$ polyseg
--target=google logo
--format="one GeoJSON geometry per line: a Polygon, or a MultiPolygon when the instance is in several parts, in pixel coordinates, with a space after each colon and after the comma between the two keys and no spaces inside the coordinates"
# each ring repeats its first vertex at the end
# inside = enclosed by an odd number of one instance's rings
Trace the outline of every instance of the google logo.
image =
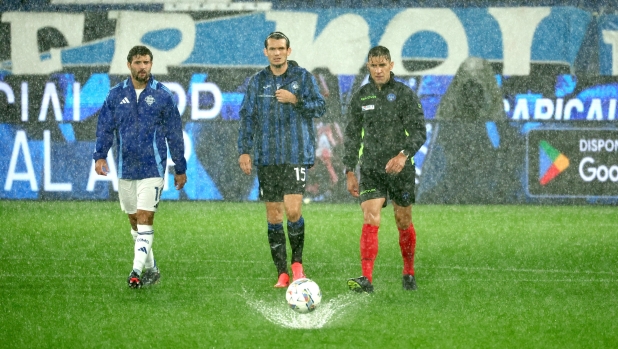
{"type": "Polygon", "coordinates": [[[593,165],[596,161],[590,157],[584,157],[580,163],[579,168],[579,173],[581,177],[584,181],[589,182],[594,181],[595,179],[601,182],[606,182],[608,179],[612,182],[618,182],[618,165],[610,165],[612,166],[600,165],[595,167],[587,165],[593,165]]]}

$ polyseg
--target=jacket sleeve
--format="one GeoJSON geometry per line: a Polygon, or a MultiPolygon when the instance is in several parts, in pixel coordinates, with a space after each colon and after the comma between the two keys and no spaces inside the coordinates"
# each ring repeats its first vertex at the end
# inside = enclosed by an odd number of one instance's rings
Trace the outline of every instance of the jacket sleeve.
{"type": "Polygon", "coordinates": [[[253,149],[254,141],[255,115],[257,112],[257,107],[256,89],[257,87],[256,76],[253,76],[250,80],[239,112],[240,118],[238,141],[238,155],[247,154],[251,154],[251,150],[253,149]]]}
{"type": "Polygon", "coordinates": [[[115,126],[113,115],[113,112],[110,107],[111,103],[110,94],[109,93],[99,113],[97,122],[95,150],[93,154],[93,160],[96,161],[100,159],[106,159],[109,149],[113,146],[115,126]]]}
{"type": "Polygon", "coordinates": [[[302,116],[309,118],[319,118],[326,112],[326,103],[323,97],[320,93],[320,89],[314,76],[310,73],[307,70],[304,75],[304,81],[301,95],[297,96],[298,100],[295,107],[302,110],[302,116]]]}
{"type": "Polygon", "coordinates": [[[187,164],[184,155],[185,150],[183,133],[182,122],[178,109],[173,99],[171,94],[167,94],[168,100],[165,111],[166,115],[166,138],[171,157],[175,165],[174,168],[176,174],[185,174],[187,169],[187,164]]]}
{"type": "Polygon", "coordinates": [[[360,106],[358,100],[358,93],[353,96],[350,106],[348,107],[347,120],[347,124],[344,133],[344,155],[343,162],[346,169],[354,169],[358,163],[363,134],[362,113],[361,115],[360,106]]]}
{"type": "Polygon", "coordinates": [[[405,131],[407,136],[405,142],[404,149],[409,152],[412,156],[418,152],[425,142],[427,137],[423,110],[419,99],[413,91],[408,89],[409,92],[405,94],[406,98],[404,98],[401,112],[403,116],[402,119],[405,131]]]}

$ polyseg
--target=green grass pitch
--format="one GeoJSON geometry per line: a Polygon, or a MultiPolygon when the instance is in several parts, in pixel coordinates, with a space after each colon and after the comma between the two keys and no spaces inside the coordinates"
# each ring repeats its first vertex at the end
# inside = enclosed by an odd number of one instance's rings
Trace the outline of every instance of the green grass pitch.
{"type": "Polygon", "coordinates": [[[391,205],[383,210],[373,295],[351,294],[347,289],[346,278],[360,276],[359,243],[362,215],[358,204],[309,204],[303,210],[307,228],[304,263],[307,275],[319,284],[323,293],[322,305],[313,313],[301,316],[286,308],[284,290],[272,288],[277,279],[267,243],[264,206],[259,203],[188,202],[163,202],[155,219],[155,254],[162,273],[161,284],[137,290],[127,288],[126,279],[132,265],[132,240],[127,219],[116,202],[56,202],[0,201],[0,348],[444,348],[618,348],[618,215],[615,207],[599,206],[445,206],[417,205],[412,209],[417,234],[416,275],[419,288],[415,293],[401,290],[401,259],[391,205]]]}

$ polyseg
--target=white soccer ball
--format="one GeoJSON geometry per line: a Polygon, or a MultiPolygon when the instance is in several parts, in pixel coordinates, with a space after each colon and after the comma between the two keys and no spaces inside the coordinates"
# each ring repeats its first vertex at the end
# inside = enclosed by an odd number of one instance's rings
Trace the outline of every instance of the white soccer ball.
{"type": "Polygon", "coordinates": [[[322,295],[319,286],[313,281],[307,278],[303,278],[292,282],[289,286],[286,293],[286,300],[291,309],[299,313],[308,313],[314,311],[321,302],[322,295]]]}

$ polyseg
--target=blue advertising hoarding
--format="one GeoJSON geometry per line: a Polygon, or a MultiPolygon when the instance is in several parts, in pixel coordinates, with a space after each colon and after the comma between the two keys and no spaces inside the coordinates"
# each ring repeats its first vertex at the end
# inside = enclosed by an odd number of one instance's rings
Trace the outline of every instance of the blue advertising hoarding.
{"type": "MultiPolygon", "coordinates": [[[[281,30],[291,36],[292,58],[314,73],[330,108],[326,116],[315,124],[320,155],[310,175],[309,199],[347,201],[340,160],[346,106],[353,91],[366,82],[365,57],[369,47],[379,44],[390,47],[397,78],[419,94],[427,120],[428,141],[415,157],[419,202],[484,202],[501,187],[500,202],[535,202],[538,198],[529,190],[525,146],[529,131],[563,124],[591,128],[615,128],[618,79],[614,77],[613,33],[618,26],[618,17],[609,15],[596,19],[588,12],[570,7],[500,8],[347,9],[250,12],[204,19],[193,13],[147,13],[119,10],[85,16],[77,13],[48,13],[43,16],[16,12],[2,13],[2,22],[10,25],[11,58],[0,62],[0,131],[3,141],[0,145],[0,199],[111,199],[117,189],[113,177],[103,178],[93,173],[91,157],[96,116],[110,87],[127,76],[126,53],[134,44],[147,44],[154,52],[153,74],[173,92],[183,120],[189,178],[193,178],[181,192],[165,190],[163,200],[256,200],[256,178],[240,175],[235,149],[238,115],[248,77],[267,64],[263,51],[263,39],[270,31],[281,30]],[[447,135],[458,128],[469,130],[474,142],[481,139],[479,156],[498,157],[501,164],[484,162],[469,171],[470,182],[446,175],[462,170],[454,159],[458,151],[447,135]],[[499,108],[474,120],[480,124],[454,128],[448,123],[469,121],[439,117],[481,98],[472,93],[464,94],[462,86],[480,86],[481,91],[497,90],[499,108]],[[600,74],[573,74],[592,22],[598,25],[600,74]],[[67,44],[39,53],[33,46],[45,46],[36,35],[38,29],[53,26],[67,44]],[[439,189],[447,183],[461,183],[477,189],[465,199],[450,198],[439,189]],[[93,18],[108,20],[109,35],[94,37],[86,32],[93,18]],[[473,56],[490,68],[491,73],[461,70],[473,56]],[[492,166],[504,168],[496,178],[485,182],[477,180],[492,166]],[[137,28],[132,24],[137,17],[148,17],[150,25],[137,28]]],[[[599,194],[593,191],[580,197],[593,202],[599,194]]]]}

